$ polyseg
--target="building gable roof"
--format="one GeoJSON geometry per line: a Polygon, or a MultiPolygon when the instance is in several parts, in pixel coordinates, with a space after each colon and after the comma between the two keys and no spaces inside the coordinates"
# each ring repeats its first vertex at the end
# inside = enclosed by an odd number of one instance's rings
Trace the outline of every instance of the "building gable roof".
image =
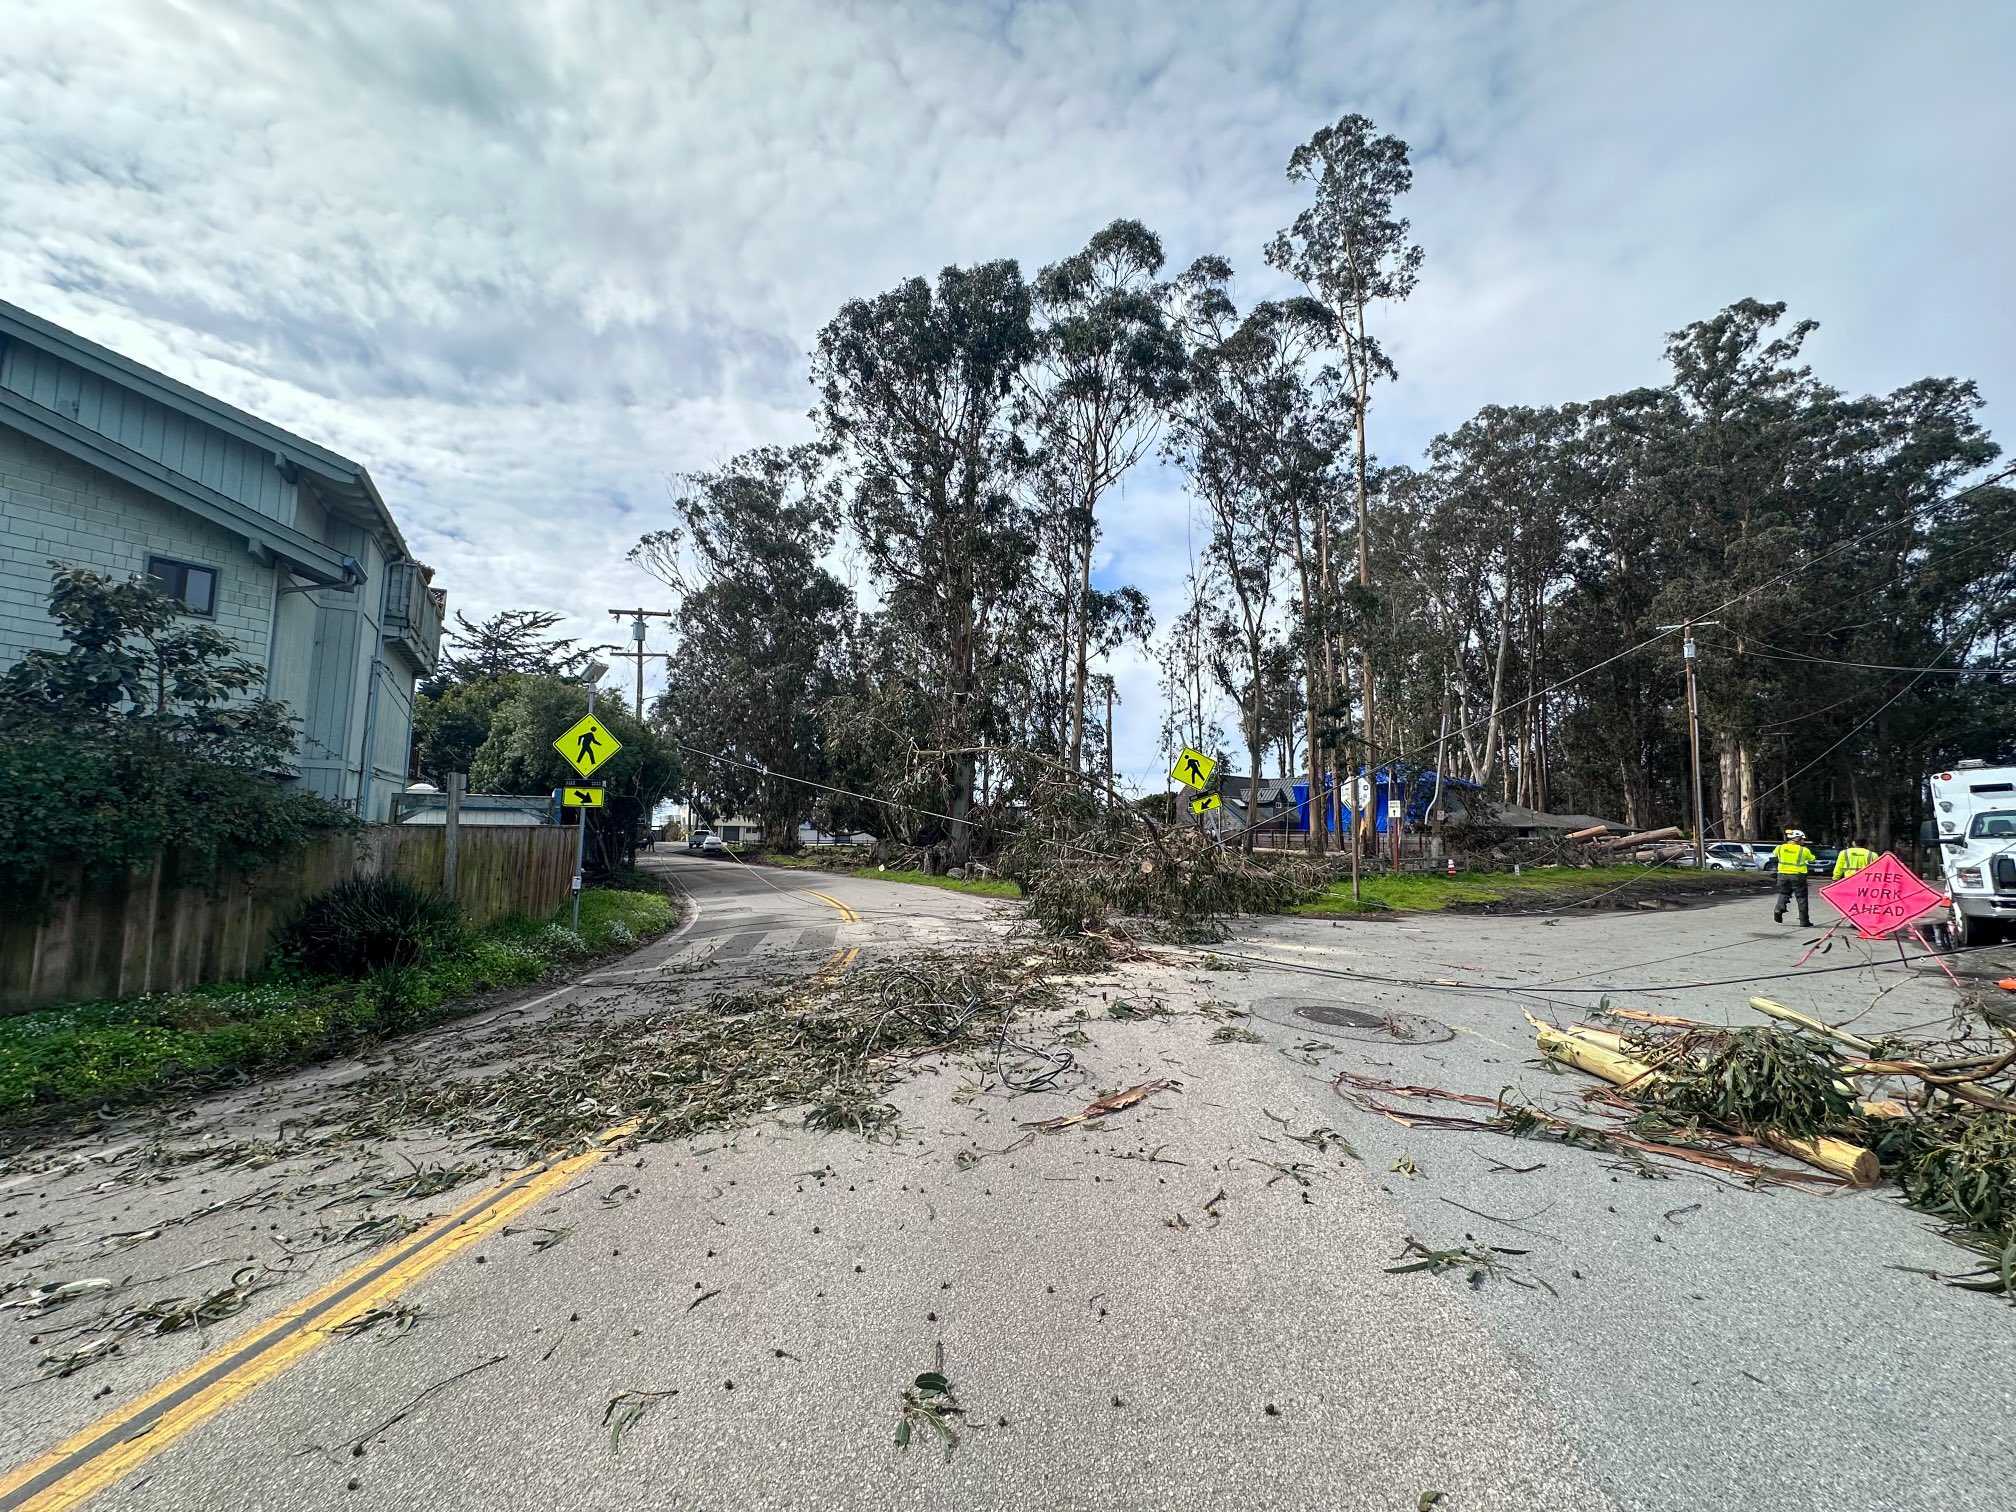
{"type": "MultiPolygon", "coordinates": [[[[0,351],[12,340],[40,349],[84,371],[118,385],[268,454],[278,466],[311,476],[322,502],[362,517],[391,536],[395,558],[411,558],[403,537],[367,469],[357,462],[192,387],[6,301],[0,299],[0,351]]],[[[132,452],[113,440],[23,395],[0,390],[0,417],[24,420],[64,435],[62,443],[40,436],[77,456],[79,446],[104,448],[124,465],[139,460],[142,477],[131,477],[124,466],[109,469],[142,487],[162,493],[161,482],[177,482],[201,502],[201,508],[174,494],[164,495],[209,517],[222,495],[132,452]]],[[[265,543],[293,559],[284,541],[265,543]]],[[[285,532],[292,528],[260,516],[285,532]]],[[[311,541],[331,557],[341,557],[311,541]]],[[[219,521],[236,529],[236,521],[219,521]]]]}

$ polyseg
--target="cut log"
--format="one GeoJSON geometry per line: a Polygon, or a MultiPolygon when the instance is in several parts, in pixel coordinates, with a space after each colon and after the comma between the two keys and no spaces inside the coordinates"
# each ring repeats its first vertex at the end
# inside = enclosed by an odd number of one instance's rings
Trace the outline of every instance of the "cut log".
{"type": "Polygon", "coordinates": [[[1603,842],[1606,847],[1617,848],[1643,844],[1666,839],[1678,839],[1682,833],[1678,826],[1667,826],[1658,829],[1622,836],[1603,842]]]}
{"type": "Polygon", "coordinates": [[[1799,1138],[1766,1129],[1758,1137],[1773,1149],[1802,1160],[1858,1186],[1874,1185],[1880,1176],[1879,1162],[1874,1152],[1849,1142],[1826,1136],[1813,1139],[1799,1138]]]}
{"type": "Polygon", "coordinates": [[[1752,997],[1749,1001],[1752,1008],[1769,1016],[1804,1027],[1864,1053],[1873,1051],[1875,1046],[1869,1041],[1764,997],[1752,997]]]}
{"type": "Polygon", "coordinates": [[[1622,1087],[1631,1088],[1651,1086],[1665,1079],[1651,1067],[1591,1041],[1536,1021],[1534,1025],[1542,1053],[1550,1058],[1569,1064],[1622,1087]]]}
{"type": "Polygon", "coordinates": [[[1570,833],[1564,837],[1568,841],[1578,841],[1590,839],[1607,834],[1609,826],[1604,824],[1598,824],[1570,833]]]}
{"type": "Polygon", "coordinates": [[[1613,1008],[1608,1011],[1615,1016],[1649,1024],[1670,1027],[1722,1029],[1727,1026],[1711,1024],[1696,1020],[1642,1010],[1613,1008]]]}
{"type": "Polygon", "coordinates": [[[1612,1052],[1621,1054],[1624,1049],[1624,1037],[1618,1032],[1581,1024],[1570,1025],[1567,1033],[1612,1052]]]}
{"type": "MultiPolygon", "coordinates": [[[[1651,1066],[1612,1051],[1591,1040],[1534,1020],[1529,1016],[1543,1054],[1628,1089],[1655,1085],[1667,1078],[1651,1066]]],[[[1880,1165],[1872,1150],[1827,1136],[1807,1140],[1766,1129],[1756,1136],[1761,1143],[1857,1185],[1873,1185],[1880,1176],[1880,1165]]]]}

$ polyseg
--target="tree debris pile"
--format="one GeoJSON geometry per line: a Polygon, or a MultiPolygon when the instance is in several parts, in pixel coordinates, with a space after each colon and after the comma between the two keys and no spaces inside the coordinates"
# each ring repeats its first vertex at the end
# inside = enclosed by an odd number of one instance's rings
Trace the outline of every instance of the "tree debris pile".
{"type": "Polygon", "coordinates": [[[1634,1126],[1678,1116],[1700,1130],[1787,1154],[1851,1184],[1868,1184],[1887,1174],[1898,1182],[1909,1204],[1948,1223],[1948,1236],[1990,1257],[1986,1273],[1965,1283],[2016,1295],[2016,1032],[1999,1024],[1974,1026],[1962,1014],[1945,1040],[1870,1039],[1761,998],[1752,998],[1750,1006],[1780,1022],[1767,1026],[1728,1028],[1618,1010],[1629,1032],[1534,1024],[1543,1054],[1602,1076],[1644,1109],[1634,1126]]]}
{"type": "Polygon", "coordinates": [[[1052,952],[1011,945],[978,954],[935,953],[762,990],[717,992],[695,1003],[663,986],[662,1006],[642,1015],[614,1016],[599,999],[528,1029],[536,1052],[444,1075],[438,1065],[390,1070],[353,1085],[348,1133],[381,1138],[418,1125],[464,1134],[490,1146],[539,1155],[583,1145],[613,1128],[626,1127],[641,1141],[675,1140],[745,1123],[780,1107],[803,1108],[806,1126],[893,1138],[897,1114],[885,1099],[906,1061],[935,1050],[967,1050],[986,1057],[989,1073],[1019,1090],[1048,1085],[1073,1065],[1070,1052],[1032,1038],[1035,1018],[1058,1003],[1044,976],[1058,967],[1052,952]]]}
{"type": "Polygon", "coordinates": [[[1105,930],[1136,920],[1154,934],[1180,938],[1215,938],[1217,921],[1240,914],[1278,912],[1330,881],[1330,868],[1309,860],[1251,855],[1197,829],[1162,827],[1134,807],[1061,781],[1041,786],[1031,803],[1027,822],[1003,857],[1003,870],[1028,894],[1030,914],[1047,936],[1066,937],[1105,930]]]}

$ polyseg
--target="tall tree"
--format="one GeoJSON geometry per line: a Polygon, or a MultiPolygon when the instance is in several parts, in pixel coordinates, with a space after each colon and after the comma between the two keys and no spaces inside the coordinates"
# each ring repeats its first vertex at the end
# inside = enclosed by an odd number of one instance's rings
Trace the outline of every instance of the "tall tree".
{"type": "MultiPolygon", "coordinates": [[[[1354,411],[1356,449],[1357,581],[1362,590],[1371,587],[1367,418],[1375,379],[1396,377],[1396,369],[1370,328],[1369,313],[1378,303],[1403,301],[1413,291],[1424,255],[1409,239],[1411,226],[1394,208],[1413,183],[1407,143],[1395,135],[1378,135],[1371,119],[1353,112],[1321,130],[1291,154],[1287,170],[1290,182],[1314,184],[1315,198],[1266,248],[1269,264],[1301,281],[1333,311],[1354,411]]],[[[1369,649],[1360,643],[1360,675],[1369,765],[1377,730],[1373,672],[1369,649]]],[[[1322,563],[1326,584],[1332,564],[1322,563]]]]}
{"type": "Polygon", "coordinates": [[[873,573],[883,582],[890,611],[915,621],[928,662],[930,727],[919,732],[941,774],[951,858],[962,863],[972,850],[977,744],[993,736],[1000,712],[994,698],[1004,667],[995,655],[1033,557],[1033,522],[1016,486],[1027,464],[1027,450],[1015,425],[1011,398],[1038,350],[1030,291],[1013,260],[943,270],[935,285],[917,277],[874,299],[849,301],[819,335],[812,362],[821,430],[852,471],[847,514],[873,573]]]}
{"type": "Polygon", "coordinates": [[[426,691],[435,692],[448,685],[492,680],[514,674],[577,677],[606,645],[581,646],[576,638],[548,634],[563,618],[558,612],[518,609],[502,611],[476,623],[458,611],[453,629],[448,632],[437,670],[426,691]]]}
{"type": "Polygon", "coordinates": [[[1167,317],[1167,286],[1155,281],[1165,258],[1160,240],[1137,220],[1112,221],[1077,254],[1041,269],[1032,286],[1038,330],[1034,361],[1026,371],[1026,400],[1038,453],[1037,469],[1046,523],[1057,538],[1065,582],[1063,641],[1071,666],[1065,758],[1075,772],[1082,767],[1088,664],[1095,635],[1092,578],[1099,502],[1153,446],[1163,411],[1181,389],[1184,367],[1182,343],[1167,317]]]}
{"type": "Polygon", "coordinates": [[[747,451],[716,470],[686,476],[672,506],[679,525],[647,534],[629,556],[683,595],[678,620],[680,643],[667,693],[658,703],[661,721],[682,745],[691,787],[726,811],[753,810],[763,823],[767,845],[792,850],[827,766],[820,707],[835,691],[839,653],[853,607],[850,593],[821,563],[837,535],[840,495],[818,446],[747,451]]]}
{"type": "MultiPolygon", "coordinates": [[[[1270,671],[1276,670],[1277,624],[1283,596],[1282,567],[1297,505],[1322,473],[1321,451],[1301,422],[1305,392],[1295,355],[1328,317],[1312,302],[1263,303],[1241,318],[1229,294],[1231,268],[1221,257],[1200,258],[1179,280],[1178,291],[1191,352],[1188,393],[1171,426],[1170,450],[1211,515],[1212,531],[1205,553],[1214,577],[1230,590],[1230,602],[1215,605],[1207,624],[1214,641],[1208,661],[1221,688],[1240,705],[1250,777],[1258,781],[1265,744],[1270,671]]],[[[1253,830],[1242,830],[1242,849],[1252,849],[1253,830]]]]}

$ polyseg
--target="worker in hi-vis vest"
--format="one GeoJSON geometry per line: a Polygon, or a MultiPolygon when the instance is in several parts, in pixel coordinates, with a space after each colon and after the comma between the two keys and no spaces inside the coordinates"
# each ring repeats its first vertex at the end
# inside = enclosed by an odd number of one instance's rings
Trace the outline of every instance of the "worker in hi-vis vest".
{"type": "Polygon", "coordinates": [[[1785,840],[1774,852],[1777,875],[1777,887],[1773,921],[1782,923],[1788,903],[1796,898],[1800,927],[1811,928],[1808,885],[1809,869],[1816,859],[1814,853],[1806,847],[1804,831],[1788,827],[1784,832],[1785,840]]]}
{"type": "Polygon", "coordinates": [[[1873,864],[1877,858],[1876,853],[1862,845],[1858,837],[1839,852],[1832,871],[1832,879],[1837,880],[1852,876],[1873,864]]]}

